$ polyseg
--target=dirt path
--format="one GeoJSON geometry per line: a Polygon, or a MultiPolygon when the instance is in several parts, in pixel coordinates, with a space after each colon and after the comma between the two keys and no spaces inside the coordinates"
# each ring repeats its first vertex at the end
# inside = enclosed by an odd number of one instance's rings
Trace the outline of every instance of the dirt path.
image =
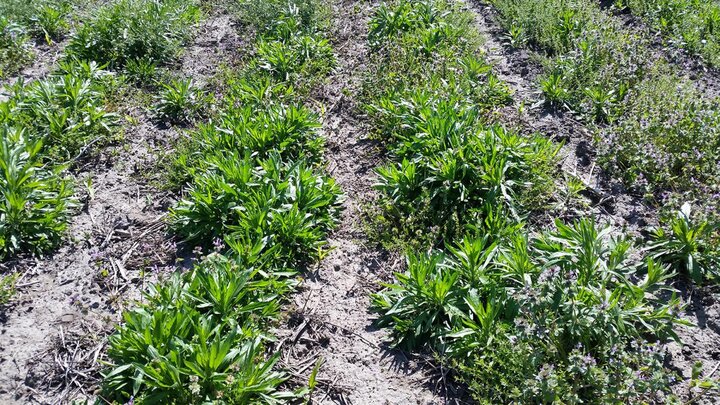
{"type": "Polygon", "coordinates": [[[400,259],[388,256],[369,242],[363,230],[361,210],[374,199],[374,169],[382,160],[382,152],[376,144],[366,139],[367,129],[353,95],[358,93],[367,57],[366,40],[367,22],[375,2],[340,0],[334,3],[334,47],[339,65],[318,97],[328,109],[324,118],[324,134],[327,140],[326,158],[329,162],[328,169],[346,195],[341,223],[329,240],[332,251],[306,279],[300,292],[295,295],[295,310],[285,330],[279,332],[286,342],[284,363],[292,369],[303,371],[300,380],[305,382],[316,358],[325,359],[320,372],[321,384],[315,399],[322,403],[373,404],[425,404],[443,402],[427,384],[432,379],[416,361],[409,360],[399,353],[388,350],[385,344],[386,334],[372,325],[374,315],[368,312],[370,301],[369,294],[378,287],[378,281],[400,267],[400,259]]]}
{"type": "MultiPolygon", "coordinates": [[[[150,184],[158,157],[171,148],[173,139],[179,137],[179,129],[157,127],[144,107],[136,107],[137,101],[124,100],[126,106],[120,115],[132,117],[124,126],[125,140],[121,144],[106,148],[79,169],[76,190],[84,199],[80,212],[71,221],[65,243],[58,251],[44,259],[14,263],[10,270],[22,273],[17,301],[0,316],[0,404],[65,403],[74,398],[92,398],[99,381],[99,360],[103,360],[107,337],[125,307],[138,298],[149,282],[175,265],[177,247],[166,233],[163,218],[173,200],[171,193],[155,189],[150,184]],[[92,179],[91,191],[83,189],[86,178],[92,179]]],[[[196,36],[178,65],[178,73],[192,77],[205,84],[222,62],[232,64],[242,42],[230,15],[219,12],[211,15],[198,27],[196,36]]]]}

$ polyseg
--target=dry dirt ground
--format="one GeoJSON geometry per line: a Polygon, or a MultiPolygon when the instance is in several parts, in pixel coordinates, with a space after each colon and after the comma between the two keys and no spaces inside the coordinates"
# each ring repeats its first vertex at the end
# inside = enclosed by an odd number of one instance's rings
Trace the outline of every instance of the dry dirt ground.
{"type": "MultiPolygon", "coordinates": [[[[123,114],[133,118],[124,126],[125,142],[104,149],[76,170],[79,179],[92,178],[92,191],[83,191],[83,207],[72,221],[66,244],[47,258],[2,264],[23,274],[15,304],[0,311],[0,404],[66,403],[68,398],[92,397],[99,378],[97,362],[103,359],[106,339],[123,308],[150,282],[175,265],[179,248],[166,234],[163,217],[175,196],[152,187],[151,172],[159,156],[171,148],[172,140],[182,135],[182,129],[157,127],[145,109],[125,107],[123,114]]],[[[402,257],[384,251],[369,241],[364,231],[363,210],[374,201],[374,170],[384,159],[381,147],[368,138],[368,127],[356,100],[368,59],[366,44],[367,21],[378,1],[335,0],[332,4],[334,20],[331,38],[339,64],[333,74],[313,94],[313,98],[324,106],[323,133],[327,141],[328,170],[346,194],[340,227],[330,236],[331,253],[308,274],[289,304],[286,318],[277,326],[278,348],[283,350],[282,362],[296,383],[305,383],[318,358],[323,360],[314,402],[350,404],[434,404],[467,402],[448,382],[446,372],[425,355],[415,356],[388,348],[385,332],[373,326],[374,315],[368,311],[371,293],[403,266],[402,257]]],[[[485,50],[500,76],[515,92],[516,105],[503,112],[505,123],[529,132],[539,132],[564,143],[562,169],[586,182],[588,206],[554,214],[571,217],[589,212],[611,225],[639,234],[644,228],[657,223],[657,213],[605,177],[594,162],[591,132],[569,114],[537,107],[518,113],[518,105],[533,106],[538,99],[536,81],[540,68],[527,51],[507,48],[491,7],[469,0],[464,5],[477,15],[477,27],[487,38],[485,50]]],[[[221,65],[239,65],[245,38],[231,15],[219,12],[205,19],[175,70],[207,85],[221,65]]],[[[703,360],[708,371],[720,361],[720,295],[717,289],[694,290],[678,285],[690,304],[684,316],[699,327],[680,331],[686,346],[671,345],[672,365],[687,378],[691,362],[703,360]]],[[[42,76],[54,62],[56,53],[48,52],[20,76],[34,78],[42,76]]],[[[681,382],[677,390],[687,390],[681,382]]]]}

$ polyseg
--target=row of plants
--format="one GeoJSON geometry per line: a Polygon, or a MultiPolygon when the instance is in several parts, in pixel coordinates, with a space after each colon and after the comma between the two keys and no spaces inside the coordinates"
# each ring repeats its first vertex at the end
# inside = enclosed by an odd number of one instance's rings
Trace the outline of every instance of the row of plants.
{"type": "Polygon", "coordinates": [[[471,16],[461,12],[458,5],[446,0],[400,0],[379,6],[369,25],[369,43],[373,61],[363,97],[376,134],[386,145],[394,163],[378,169],[379,211],[373,225],[380,225],[380,236],[403,241],[394,245],[407,248],[407,267],[373,297],[373,307],[379,314],[378,324],[390,329],[394,344],[410,351],[431,351],[479,403],[643,403],[673,401],[674,373],[666,367],[664,343],[676,339],[675,326],[687,323],[678,316],[683,307],[669,283],[678,273],[699,275],[700,280],[717,273],[718,251],[713,236],[718,228],[691,215],[688,205],[674,220],[670,230],[656,230],[651,244],[639,244],[587,218],[566,223],[560,220],[543,231],[528,227],[523,219],[534,210],[541,210],[554,194],[557,146],[538,136],[517,134],[497,124],[492,111],[506,103],[511,95],[482,58],[471,16]]]}
{"type": "Polygon", "coordinates": [[[457,238],[469,224],[503,220],[506,216],[520,217],[530,211],[543,209],[555,190],[554,176],[558,146],[538,135],[525,135],[497,124],[493,111],[512,101],[508,86],[497,78],[479,51],[479,36],[473,28],[472,16],[462,12],[452,2],[434,1],[403,1],[380,6],[370,24],[369,41],[373,63],[364,86],[365,108],[375,128],[375,135],[385,143],[393,162],[378,169],[378,188],[381,192],[377,224],[381,233],[399,241],[414,240],[426,247],[457,238]]]}
{"type": "Polygon", "coordinates": [[[61,64],[57,70],[47,78],[26,84],[15,84],[11,97],[0,105],[0,192],[4,200],[0,208],[0,260],[23,253],[41,254],[53,248],[60,241],[77,200],[74,196],[73,181],[68,169],[83,150],[100,140],[108,139],[117,123],[117,116],[107,110],[105,94],[109,86],[114,86],[114,79],[94,63],[69,62],[61,64]]]}
{"type": "MultiPolygon", "coordinates": [[[[538,82],[547,103],[571,110],[586,118],[587,122],[597,124],[596,139],[599,160],[607,170],[620,179],[635,193],[663,202],[673,195],[683,195],[671,204],[676,210],[684,199],[703,199],[720,191],[720,168],[717,164],[720,138],[720,101],[704,94],[692,81],[673,71],[674,67],[653,53],[648,33],[642,29],[628,29],[619,19],[607,14],[597,2],[588,0],[569,2],[561,0],[493,0],[489,2],[498,10],[501,22],[507,30],[510,41],[515,46],[527,46],[536,51],[545,69],[538,82]]],[[[703,210],[711,213],[718,205],[710,200],[703,210]]]]}
{"type": "Polygon", "coordinates": [[[71,11],[80,6],[80,2],[72,0],[45,0],[39,1],[7,0],[0,3],[0,79],[4,79],[15,73],[33,59],[32,41],[43,41],[48,44],[61,39],[69,32],[71,11]]]}
{"type": "MultiPolygon", "coordinates": [[[[98,147],[114,139],[118,134],[119,117],[114,111],[132,72],[112,73],[106,69],[121,67],[117,55],[121,54],[139,60],[151,61],[155,64],[166,64],[177,58],[182,42],[188,39],[188,25],[199,17],[199,9],[193,1],[124,0],[103,7],[71,36],[63,58],[48,77],[27,83],[20,80],[8,89],[10,94],[7,100],[0,103],[0,169],[2,173],[0,188],[4,202],[0,207],[0,260],[25,253],[42,254],[58,246],[77,201],[74,191],[73,170],[78,162],[86,158],[98,147]]],[[[5,9],[18,11],[12,14],[32,18],[32,11],[18,2],[3,3],[5,9]]]]}
{"type": "Polygon", "coordinates": [[[621,10],[626,9],[641,18],[664,37],[671,46],[686,50],[691,54],[699,56],[704,62],[713,67],[720,67],[720,4],[713,1],[687,0],[618,0],[615,5],[621,10]]]}
{"type": "Polygon", "coordinates": [[[295,277],[309,264],[324,257],[327,233],[336,225],[342,195],[332,179],[323,173],[319,116],[304,103],[306,93],[334,64],[333,54],[322,30],[327,15],[320,1],[289,3],[281,0],[244,2],[240,11],[246,29],[256,31],[256,39],[246,66],[238,72],[225,72],[216,112],[205,122],[188,131],[186,138],[178,143],[173,163],[169,165],[168,187],[181,190],[181,197],[168,214],[171,231],[199,256],[190,270],[178,269],[173,275],[154,284],[137,306],[125,312],[115,334],[110,337],[108,353],[110,363],[104,375],[103,396],[108,401],[142,403],[281,403],[306,394],[308,389],[294,390],[281,386],[289,376],[276,368],[279,354],[268,355],[267,347],[274,339],[269,329],[280,314],[280,306],[297,282],[295,277]]]}

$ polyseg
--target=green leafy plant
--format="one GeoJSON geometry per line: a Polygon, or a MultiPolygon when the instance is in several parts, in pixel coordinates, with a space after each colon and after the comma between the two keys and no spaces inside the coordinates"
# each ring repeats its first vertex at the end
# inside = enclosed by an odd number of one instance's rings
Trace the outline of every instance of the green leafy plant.
{"type": "Polygon", "coordinates": [[[0,19],[0,78],[6,77],[16,72],[23,66],[32,59],[32,53],[29,48],[27,30],[19,24],[13,22],[2,16],[0,19]]]}
{"type": "MultiPolygon", "coordinates": [[[[327,233],[336,224],[340,202],[340,189],[319,168],[322,139],[318,134],[319,116],[301,103],[306,84],[328,70],[313,66],[329,66],[330,47],[320,34],[312,9],[315,3],[301,1],[298,5],[252,1],[241,6],[263,11],[257,15],[258,51],[241,73],[226,73],[222,100],[218,100],[218,114],[211,120],[190,131],[179,145],[171,164],[172,187],[182,188],[182,198],[168,215],[172,231],[190,246],[226,251],[227,257],[214,252],[200,259],[191,271],[154,284],[143,303],[124,314],[124,322],[110,339],[110,362],[104,376],[104,397],[109,400],[143,403],[201,403],[214,401],[233,404],[262,403],[276,404],[297,400],[310,393],[316,384],[317,366],[307,388],[288,393],[281,386],[288,376],[277,370],[279,354],[267,355],[267,342],[273,339],[269,331],[284,296],[296,285],[290,277],[324,254],[327,233]],[[287,58],[288,64],[272,64],[273,57],[287,58]],[[264,22],[265,13],[278,13],[277,17],[264,22]],[[316,47],[323,48],[319,55],[314,53],[316,47]]],[[[165,109],[175,115],[185,103],[185,88],[175,94],[162,96],[172,104],[165,109]]]]}
{"type": "Polygon", "coordinates": [[[565,82],[562,76],[556,72],[541,80],[541,88],[547,102],[552,105],[563,105],[569,98],[569,94],[565,86],[565,82]]]}
{"type": "Polygon", "coordinates": [[[69,25],[67,21],[67,16],[71,8],[70,2],[61,2],[56,4],[52,3],[48,4],[42,4],[36,8],[36,12],[31,21],[38,27],[47,43],[51,44],[56,40],[60,39],[69,29],[69,25]]]}
{"type": "Polygon", "coordinates": [[[553,187],[552,173],[557,146],[539,136],[525,137],[499,126],[483,126],[480,112],[475,105],[466,104],[465,97],[451,93],[441,98],[422,89],[401,98],[393,93],[393,98],[379,100],[378,123],[387,132],[382,134],[393,141],[393,154],[402,162],[378,168],[379,179],[376,186],[385,198],[385,217],[397,218],[407,230],[438,228],[436,237],[453,237],[468,224],[484,218],[487,205],[501,205],[517,217],[542,204],[543,199],[549,196],[553,187]]]}
{"type": "Polygon", "coordinates": [[[6,305],[12,300],[16,293],[16,283],[20,276],[20,273],[12,273],[10,274],[0,274],[0,308],[6,305]]]}
{"type": "Polygon", "coordinates": [[[256,69],[267,73],[277,81],[300,82],[304,80],[311,81],[326,74],[334,67],[335,61],[329,42],[317,31],[304,27],[300,8],[290,5],[279,13],[257,44],[257,59],[253,62],[256,69]]]}
{"type": "Polygon", "coordinates": [[[691,53],[699,56],[710,65],[716,67],[720,65],[720,5],[714,2],[708,2],[688,0],[625,0],[619,7],[626,7],[633,13],[639,16],[665,37],[671,45],[685,49],[691,53]]]}
{"type": "Polygon", "coordinates": [[[74,205],[73,193],[70,181],[59,175],[59,169],[49,171],[42,163],[40,152],[42,148],[41,141],[27,139],[23,131],[4,125],[0,125],[0,194],[3,202],[0,206],[0,258],[4,258],[24,252],[43,253],[57,244],[65,230],[70,213],[74,205]]]}
{"type": "Polygon", "coordinates": [[[11,99],[5,105],[7,115],[1,120],[15,126],[28,128],[27,137],[41,139],[45,155],[60,162],[65,162],[74,158],[85,149],[108,137],[117,123],[117,116],[107,110],[104,95],[112,77],[95,63],[69,62],[61,65],[58,70],[46,79],[33,82],[27,85],[17,84],[11,99]]]}
{"type": "Polygon", "coordinates": [[[652,233],[652,242],[649,247],[650,251],[657,260],[671,265],[681,274],[689,275],[693,281],[700,284],[709,279],[720,277],[720,251],[717,246],[720,239],[720,225],[692,215],[690,203],[685,203],[677,214],[668,221],[667,230],[662,227],[655,229],[652,233]]]}
{"type": "MultiPolygon", "coordinates": [[[[287,377],[273,370],[279,356],[265,357],[262,346],[266,338],[261,331],[260,320],[274,317],[278,310],[277,294],[289,288],[288,284],[272,277],[266,278],[260,276],[257,269],[244,268],[242,263],[217,254],[212,254],[185,275],[176,274],[168,282],[154,286],[146,296],[147,302],[124,315],[124,322],[110,338],[108,354],[113,362],[105,375],[104,386],[106,398],[126,401],[132,398],[138,403],[154,403],[167,401],[188,403],[221,398],[231,403],[277,403],[292,396],[277,389],[287,377]]],[[[260,257],[254,256],[247,261],[263,261],[260,257]]]]}
{"type": "Polygon", "coordinates": [[[156,99],[153,109],[156,117],[161,120],[175,124],[184,124],[191,123],[202,116],[204,112],[208,110],[208,106],[211,102],[210,97],[190,79],[181,79],[179,80],[173,80],[168,83],[162,83],[162,88],[156,99]]]}
{"type": "Polygon", "coordinates": [[[439,352],[469,385],[476,400],[483,403],[562,401],[649,400],[656,398],[656,391],[669,392],[671,373],[663,367],[662,354],[657,345],[643,340],[675,338],[673,327],[680,304],[676,297],[666,301],[660,293],[667,288],[662,283],[673,275],[652,260],[638,263],[631,260],[630,243],[625,240],[609,238],[609,228],[598,229],[591,220],[581,220],[570,225],[557,221],[557,230],[532,239],[517,231],[505,238],[468,236],[456,245],[447,246],[447,251],[408,256],[408,270],[396,275],[396,281],[373,297],[374,308],[380,312],[379,324],[391,328],[395,344],[412,349],[428,347],[439,352]]]}
{"type": "Polygon", "coordinates": [[[314,258],[322,250],[326,233],[335,223],[339,202],[340,192],[332,179],[316,174],[301,161],[286,166],[276,154],[259,162],[247,155],[243,157],[229,152],[209,158],[207,170],[195,175],[186,192],[186,196],[173,210],[170,217],[174,228],[178,234],[193,242],[211,241],[215,238],[225,235],[251,241],[267,240],[269,245],[278,245],[282,255],[288,262],[298,257],[314,258]]]}
{"type": "Polygon", "coordinates": [[[126,75],[135,83],[141,85],[151,85],[155,83],[158,72],[157,71],[157,64],[150,59],[144,58],[138,59],[128,60],[124,70],[126,75]]]}
{"type": "Polygon", "coordinates": [[[102,7],[92,19],[84,24],[73,36],[65,51],[72,58],[95,61],[102,64],[108,64],[112,69],[124,66],[128,61],[144,59],[160,64],[167,63],[177,56],[181,46],[188,38],[189,31],[187,28],[195,23],[199,17],[199,7],[191,0],[123,0],[102,7]]]}
{"type": "Polygon", "coordinates": [[[319,30],[323,30],[329,24],[330,12],[328,5],[318,0],[297,0],[289,3],[282,0],[245,0],[238,3],[240,18],[248,25],[256,30],[261,37],[276,30],[277,25],[282,17],[290,13],[294,15],[297,23],[295,33],[302,33],[315,32],[319,30]]]}

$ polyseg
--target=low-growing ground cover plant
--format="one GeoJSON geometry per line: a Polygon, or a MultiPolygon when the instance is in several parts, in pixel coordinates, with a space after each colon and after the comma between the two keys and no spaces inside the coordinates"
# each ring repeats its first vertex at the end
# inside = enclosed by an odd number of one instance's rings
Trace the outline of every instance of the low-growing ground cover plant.
{"type": "Polygon", "coordinates": [[[66,49],[67,55],[72,58],[94,61],[108,66],[114,69],[122,67],[134,60],[148,60],[158,64],[165,64],[177,57],[182,44],[188,39],[191,31],[187,28],[197,22],[200,15],[199,6],[192,0],[123,0],[103,6],[91,20],[86,22],[72,37],[66,49]]]}
{"type": "MultiPolygon", "coordinates": [[[[543,62],[545,73],[538,83],[549,103],[567,107],[599,125],[596,138],[601,162],[605,168],[619,177],[637,193],[659,200],[663,192],[688,193],[694,198],[718,194],[718,179],[717,152],[719,120],[718,101],[706,95],[688,79],[674,72],[663,58],[652,53],[651,38],[643,29],[630,29],[622,25],[621,20],[609,14],[596,1],[528,0],[492,0],[492,4],[498,9],[502,24],[509,30],[520,30],[531,48],[537,51],[543,62]]],[[[680,2],[662,1],[665,5],[674,4],[680,6],[680,2]]],[[[705,211],[713,211],[716,207],[711,204],[705,211]]]]}
{"type": "Polygon", "coordinates": [[[557,221],[556,230],[533,237],[521,230],[506,238],[469,235],[456,245],[447,246],[447,254],[439,251],[409,255],[407,271],[396,275],[397,280],[373,298],[375,307],[381,314],[380,323],[392,329],[395,343],[410,349],[429,348],[439,353],[442,360],[455,369],[480,403],[545,402],[583,403],[654,401],[669,393],[673,375],[663,365],[662,340],[674,338],[673,326],[680,303],[678,299],[664,296],[664,281],[674,274],[652,260],[633,262],[630,241],[609,237],[609,228],[598,228],[589,218],[567,225],[557,221]]]}
{"type": "Polygon", "coordinates": [[[715,67],[720,66],[720,4],[714,1],[682,0],[619,0],[615,3],[621,8],[627,7],[634,14],[638,15],[653,28],[665,36],[672,45],[685,49],[690,53],[698,55],[708,64],[715,67]]]}
{"type": "Polygon", "coordinates": [[[498,9],[501,22],[508,30],[520,31],[527,40],[527,45],[543,52],[545,72],[539,84],[547,101],[557,106],[569,108],[598,122],[612,122],[623,114],[623,104],[628,91],[645,76],[650,57],[649,40],[623,28],[621,22],[606,14],[595,1],[532,0],[511,1],[503,0],[492,0],[492,4],[498,9]]]}
{"type": "Polygon", "coordinates": [[[720,158],[720,100],[707,98],[690,83],[679,81],[667,76],[660,76],[651,81],[644,81],[631,91],[626,104],[626,117],[614,125],[599,131],[597,143],[600,160],[609,171],[621,178],[639,194],[653,194],[662,195],[663,190],[675,190],[705,201],[703,210],[708,213],[717,210],[717,197],[720,192],[720,167],[717,163],[720,158]]]}

